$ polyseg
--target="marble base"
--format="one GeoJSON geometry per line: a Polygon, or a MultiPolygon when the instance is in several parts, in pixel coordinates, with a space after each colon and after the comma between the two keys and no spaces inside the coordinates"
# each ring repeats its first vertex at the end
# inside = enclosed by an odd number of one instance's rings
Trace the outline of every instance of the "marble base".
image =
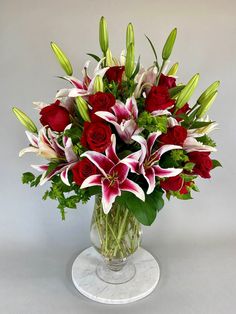
{"type": "Polygon", "coordinates": [[[143,248],[139,248],[135,254],[130,258],[136,268],[136,274],[130,281],[120,284],[109,284],[100,279],[96,274],[96,267],[102,260],[102,258],[94,248],[90,247],[83,251],[75,260],[72,267],[72,279],[75,286],[79,291],[80,293],[93,300],[101,303],[112,304],[121,304],[130,303],[141,299],[147,296],[155,289],[160,277],[160,269],[158,264],[152,255],[143,248]]]}

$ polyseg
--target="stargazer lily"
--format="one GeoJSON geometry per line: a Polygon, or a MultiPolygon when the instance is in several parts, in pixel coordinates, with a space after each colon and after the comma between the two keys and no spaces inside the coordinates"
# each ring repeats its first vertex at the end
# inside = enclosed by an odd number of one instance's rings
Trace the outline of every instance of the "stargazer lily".
{"type": "Polygon", "coordinates": [[[112,134],[111,139],[111,145],[106,149],[105,154],[107,155],[93,151],[88,151],[82,154],[81,157],[86,157],[97,167],[101,174],[92,175],[85,179],[80,187],[81,189],[93,186],[102,186],[102,201],[103,209],[106,214],[109,212],[116,197],[121,195],[121,191],[127,191],[133,193],[137,197],[143,201],[145,200],[145,195],[143,191],[139,185],[128,178],[129,168],[123,161],[124,160],[119,160],[115,150],[116,144],[116,138],[114,134],[112,134]]]}
{"type": "Polygon", "coordinates": [[[88,65],[89,65],[89,61],[86,62],[83,71],[82,70],[83,76],[83,81],[71,76],[67,76],[61,77],[64,79],[70,82],[73,86],[73,88],[69,89],[60,89],[56,95],[56,98],[61,99],[59,98],[70,97],[87,96],[93,93],[94,82],[96,78],[98,75],[102,77],[104,76],[109,67],[101,68],[101,65],[104,59],[104,58],[100,60],[94,71],[94,73],[93,78],[90,78],[87,73],[88,65]]]}
{"type": "Polygon", "coordinates": [[[141,146],[141,152],[140,157],[138,163],[135,159],[133,155],[138,154],[137,152],[125,158],[124,161],[126,164],[130,166],[132,172],[138,173],[143,175],[147,182],[148,186],[147,194],[151,194],[155,188],[155,177],[157,176],[161,178],[166,177],[172,177],[177,175],[181,173],[183,169],[171,168],[163,168],[158,165],[159,161],[162,155],[168,151],[176,149],[182,149],[182,146],[172,145],[164,145],[152,153],[152,149],[156,140],[161,133],[162,132],[155,132],[150,134],[147,140],[139,135],[135,135],[131,138],[138,142],[141,146]]]}
{"type": "Polygon", "coordinates": [[[110,112],[106,111],[97,111],[95,114],[103,119],[108,122],[114,125],[120,137],[124,142],[128,144],[133,142],[132,137],[132,136],[141,132],[143,130],[140,128],[138,128],[137,120],[138,116],[138,109],[136,101],[134,97],[132,97],[127,99],[126,104],[122,103],[121,101],[117,100],[114,106],[111,108],[114,113],[114,114],[110,112]]]}
{"type": "MultiPolygon", "coordinates": [[[[49,172],[48,171],[49,167],[47,164],[43,165],[30,165],[35,169],[39,171],[43,172],[40,181],[40,185],[42,185],[49,180],[55,175],[59,173],[62,181],[67,185],[70,185],[68,178],[68,172],[71,167],[77,162],[78,158],[74,152],[73,152],[71,139],[65,136],[63,138],[63,146],[58,143],[57,139],[57,135],[51,129],[43,127],[39,131],[38,137],[37,136],[27,131],[25,131],[31,145],[28,147],[20,151],[19,156],[23,156],[26,152],[33,152],[51,161],[55,161],[55,164],[59,160],[62,162],[49,172]]],[[[70,125],[65,128],[68,129],[72,126],[70,125]]]]}

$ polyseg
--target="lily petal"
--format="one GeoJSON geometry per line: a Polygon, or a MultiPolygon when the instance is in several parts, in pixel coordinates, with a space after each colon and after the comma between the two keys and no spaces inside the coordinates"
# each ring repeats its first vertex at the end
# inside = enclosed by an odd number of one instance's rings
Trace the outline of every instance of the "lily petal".
{"type": "Polygon", "coordinates": [[[175,168],[164,168],[166,169],[159,167],[161,166],[155,165],[153,166],[152,167],[155,173],[155,176],[157,176],[161,178],[166,177],[171,177],[175,176],[179,174],[183,171],[183,169],[175,168]]]}
{"type": "Polygon", "coordinates": [[[144,192],[140,186],[138,184],[127,178],[121,185],[120,183],[120,189],[123,191],[127,191],[133,193],[133,194],[144,202],[145,200],[145,196],[144,192]]]}
{"type": "Polygon", "coordinates": [[[80,156],[83,157],[87,157],[101,172],[106,178],[111,168],[115,165],[109,158],[102,154],[94,151],[87,151],[80,156]]]}
{"type": "Polygon", "coordinates": [[[105,152],[107,157],[113,162],[115,163],[113,164],[117,164],[119,161],[119,159],[117,155],[115,150],[116,146],[116,138],[114,134],[112,134],[111,137],[111,145],[107,148],[105,152]]]}
{"type": "Polygon", "coordinates": [[[95,174],[97,175],[92,175],[88,177],[85,179],[80,187],[82,189],[93,186],[101,186],[101,176],[102,178],[101,174],[95,174]]]}
{"type": "Polygon", "coordinates": [[[145,169],[142,173],[144,176],[148,184],[148,187],[147,194],[151,194],[155,188],[155,172],[153,168],[154,167],[150,167],[150,168],[145,169]]]}
{"type": "Polygon", "coordinates": [[[202,152],[214,152],[218,150],[214,147],[206,145],[204,145],[200,142],[198,142],[195,138],[191,137],[187,137],[183,144],[183,148],[186,152],[190,153],[189,152],[197,151],[202,152]]]}
{"type": "Polygon", "coordinates": [[[114,201],[115,201],[116,197],[121,195],[121,190],[120,190],[118,182],[114,182],[112,185],[111,183],[108,179],[104,179],[102,182],[102,200],[103,210],[106,215],[110,210],[114,201]]]}

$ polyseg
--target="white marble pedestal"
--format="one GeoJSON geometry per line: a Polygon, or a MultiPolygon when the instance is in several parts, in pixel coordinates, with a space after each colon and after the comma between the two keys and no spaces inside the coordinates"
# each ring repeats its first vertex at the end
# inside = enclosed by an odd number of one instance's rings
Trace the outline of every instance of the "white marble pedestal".
{"type": "Polygon", "coordinates": [[[136,268],[136,274],[130,281],[120,284],[109,284],[100,279],[96,274],[96,270],[97,264],[103,259],[92,246],[82,252],[75,260],[72,267],[72,279],[75,286],[79,291],[80,293],[93,300],[101,303],[112,304],[122,304],[134,302],[147,296],[155,289],[160,277],[160,269],[158,264],[152,255],[143,248],[139,248],[135,254],[131,258],[136,268]]]}

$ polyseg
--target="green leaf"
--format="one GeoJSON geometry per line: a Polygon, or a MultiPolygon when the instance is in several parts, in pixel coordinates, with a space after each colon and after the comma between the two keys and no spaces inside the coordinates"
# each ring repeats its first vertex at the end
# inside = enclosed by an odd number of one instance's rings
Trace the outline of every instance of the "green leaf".
{"type": "Polygon", "coordinates": [[[34,174],[30,172],[25,172],[27,173],[23,173],[22,178],[22,182],[23,184],[27,184],[31,182],[35,179],[35,175],[34,174]]]}
{"type": "Polygon", "coordinates": [[[185,85],[180,85],[169,89],[168,91],[171,98],[173,98],[177,96],[183,89],[184,87],[185,89],[185,85]]]}
{"type": "Polygon", "coordinates": [[[147,39],[151,47],[155,57],[155,62],[158,69],[159,71],[159,67],[157,54],[154,46],[152,42],[149,37],[145,35],[145,36],[147,39]]]}
{"type": "Polygon", "coordinates": [[[204,122],[206,121],[197,121],[193,123],[190,128],[191,129],[201,128],[209,125],[215,121],[204,122]]]}
{"type": "Polygon", "coordinates": [[[188,171],[192,171],[193,167],[194,169],[195,163],[189,162],[187,163],[186,163],[183,169],[188,171]]]}
{"type": "Polygon", "coordinates": [[[99,56],[96,55],[91,53],[87,53],[87,55],[92,57],[93,58],[98,62],[100,62],[100,60],[101,60],[99,56]]]}
{"type": "Polygon", "coordinates": [[[163,193],[163,192],[157,189],[151,194],[147,195],[146,194],[145,202],[143,202],[138,198],[131,193],[127,192],[123,192],[121,197],[117,198],[117,201],[124,205],[134,214],[138,221],[144,225],[150,226],[156,218],[157,212],[159,212],[164,205],[164,201],[162,197],[163,193]]]}
{"type": "Polygon", "coordinates": [[[222,167],[221,163],[217,160],[212,160],[213,166],[212,170],[213,169],[217,167],[222,167]]]}
{"type": "Polygon", "coordinates": [[[140,68],[140,56],[139,56],[137,64],[135,69],[130,79],[131,79],[131,80],[135,78],[135,77],[138,73],[140,68]]]}
{"type": "Polygon", "coordinates": [[[204,136],[198,137],[195,139],[205,145],[212,146],[212,147],[216,147],[216,143],[207,135],[205,134],[204,136]]]}

